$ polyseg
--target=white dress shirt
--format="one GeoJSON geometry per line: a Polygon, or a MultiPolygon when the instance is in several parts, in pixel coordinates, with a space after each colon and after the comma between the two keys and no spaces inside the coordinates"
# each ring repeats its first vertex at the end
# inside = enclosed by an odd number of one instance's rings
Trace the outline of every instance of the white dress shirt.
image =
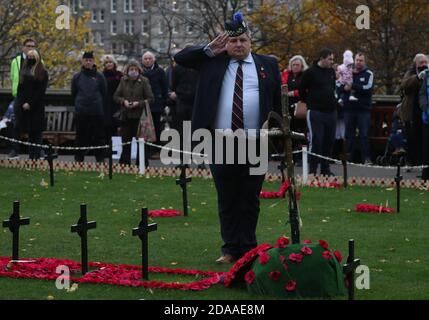
{"type": "MultiPolygon", "coordinates": [[[[244,129],[259,129],[260,118],[259,97],[259,83],[257,71],[253,57],[250,53],[247,58],[243,60],[242,68],[243,70],[243,111],[244,129]]],[[[217,114],[214,120],[213,127],[215,129],[231,129],[233,100],[236,75],[239,64],[238,60],[234,59],[231,59],[225,74],[224,77],[218,104],[217,114]]]]}

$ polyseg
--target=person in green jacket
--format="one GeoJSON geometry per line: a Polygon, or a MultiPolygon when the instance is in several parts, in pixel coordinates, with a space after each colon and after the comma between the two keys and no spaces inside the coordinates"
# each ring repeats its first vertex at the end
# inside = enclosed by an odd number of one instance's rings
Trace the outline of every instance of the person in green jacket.
{"type": "MultiPolygon", "coordinates": [[[[29,51],[36,49],[36,41],[32,39],[28,38],[23,43],[22,52],[19,54],[12,60],[10,68],[10,75],[12,94],[14,100],[12,103],[16,100],[20,78],[21,67],[26,59],[29,51]]],[[[19,150],[19,145],[16,143],[12,143],[12,149],[8,156],[9,159],[14,159],[18,158],[19,150]]],[[[20,133],[18,129],[20,126],[15,123],[13,125],[14,129],[13,136],[14,139],[19,140],[20,138],[20,133]]]]}
{"type": "Polygon", "coordinates": [[[11,70],[10,74],[12,87],[12,94],[15,99],[17,95],[17,94],[20,77],[20,72],[23,61],[23,60],[27,59],[28,52],[33,49],[36,49],[36,42],[32,39],[26,39],[23,44],[22,51],[23,52],[19,54],[12,60],[11,65],[11,70]]]}

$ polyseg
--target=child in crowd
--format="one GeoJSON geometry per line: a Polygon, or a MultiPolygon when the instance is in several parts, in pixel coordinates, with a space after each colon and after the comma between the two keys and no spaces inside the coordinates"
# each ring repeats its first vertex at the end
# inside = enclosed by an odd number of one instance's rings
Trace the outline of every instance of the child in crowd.
{"type": "MultiPolygon", "coordinates": [[[[348,85],[352,85],[353,81],[353,63],[354,63],[352,51],[346,50],[343,55],[343,64],[338,67],[339,79],[338,78],[339,83],[343,86],[348,85]]],[[[359,101],[354,95],[354,91],[348,92],[343,90],[338,101],[339,105],[344,105],[345,102],[350,101],[359,101]]]]}

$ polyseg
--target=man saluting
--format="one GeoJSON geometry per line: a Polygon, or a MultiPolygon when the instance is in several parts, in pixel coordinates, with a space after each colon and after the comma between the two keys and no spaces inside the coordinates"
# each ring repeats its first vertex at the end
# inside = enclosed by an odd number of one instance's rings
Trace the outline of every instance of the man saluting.
{"type": "MultiPolygon", "coordinates": [[[[188,47],[175,55],[175,61],[182,66],[199,70],[199,77],[192,120],[192,129],[227,130],[225,129],[239,130],[260,129],[267,118],[269,112],[273,110],[281,114],[281,80],[277,62],[274,58],[251,53],[251,35],[241,13],[236,13],[232,21],[225,24],[226,31],[220,35],[207,45],[188,47]]],[[[231,263],[238,259],[248,251],[257,246],[256,229],[259,212],[259,196],[265,175],[251,175],[249,171],[250,165],[247,160],[247,164],[218,164],[211,163],[210,167],[217,190],[221,235],[223,241],[222,254],[216,263],[231,263]]],[[[235,145],[233,152],[238,150],[235,145]]]]}

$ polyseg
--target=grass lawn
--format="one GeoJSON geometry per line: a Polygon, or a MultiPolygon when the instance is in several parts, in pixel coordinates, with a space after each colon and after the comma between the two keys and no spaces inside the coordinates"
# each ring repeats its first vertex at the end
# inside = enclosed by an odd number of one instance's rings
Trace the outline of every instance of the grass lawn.
{"type": "MultiPolygon", "coordinates": [[[[42,179],[48,180],[48,173],[0,168],[0,220],[7,220],[12,210],[12,202],[18,198],[21,202],[21,216],[31,217],[31,224],[21,228],[21,257],[47,257],[64,258],[80,261],[80,240],[78,236],[70,233],[70,226],[78,221],[80,203],[88,203],[88,219],[97,221],[98,228],[89,232],[89,261],[140,265],[140,241],[131,235],[131,230],[139,224],[141,207],[146,206],[150,209],[172,208],[182,210],[181,191],[172,178],[148,178],[130,175],[115,175],[113,181],[99,178],[97,173],[72,173],[60,172],[56,174],[56,185],[53,189],[40,186],[42,179]]],[[[348,238],[356,239],[356,254],[370,269],[371,290],[357,291],[356,299],[429,299],[429,257],[427,251],[429,236],[429,191],[403,190],[401,214],[385,215],[357,214],[353,212],[355,204],[365,202],[377,204],[389,202],[391,207],[395,207],[396,192],[388,189],[352,187],[347,190],[303,188],[300,206],[303,223],[302,239],[327,240],[331,249],[340,250],[346,258],[348,238]]],[[[212,180],[194,179],[189,188],[190,217],[154,218],[159,230],[149,235],[149,261],[151,266],[219,271],[227,271],[229,267],[215,265],[214,260],[219,256],[221,243],[217,214],[215,189],[212,180]]],[[[218,284],[208,290],[199,292],[119,287],[104,285],[80,284],[78,290],[73,293],[57,290],[54,282],[38,280],[17,280],[0,278],[0,299],[46,299],[50,294],[57,299],[213,299],[261,299],[240,289],[227,289],[218,284]]],[[[279,236],[291,234],[289,226],[285,226],[287,211],[285,200],[261,200],[261,211],[257,233],[259,243],[274,243],[279,236]]],[[[5,229],[0,231],[0,256],[11,256],[11,233],[5,229]]],[[[150,280],[179,281],[194,281],[193,277],[157,275],[151,274],[150,280]]],[[[265,184],[264,189],[277,190],[279,183],[265,184]]]]}

